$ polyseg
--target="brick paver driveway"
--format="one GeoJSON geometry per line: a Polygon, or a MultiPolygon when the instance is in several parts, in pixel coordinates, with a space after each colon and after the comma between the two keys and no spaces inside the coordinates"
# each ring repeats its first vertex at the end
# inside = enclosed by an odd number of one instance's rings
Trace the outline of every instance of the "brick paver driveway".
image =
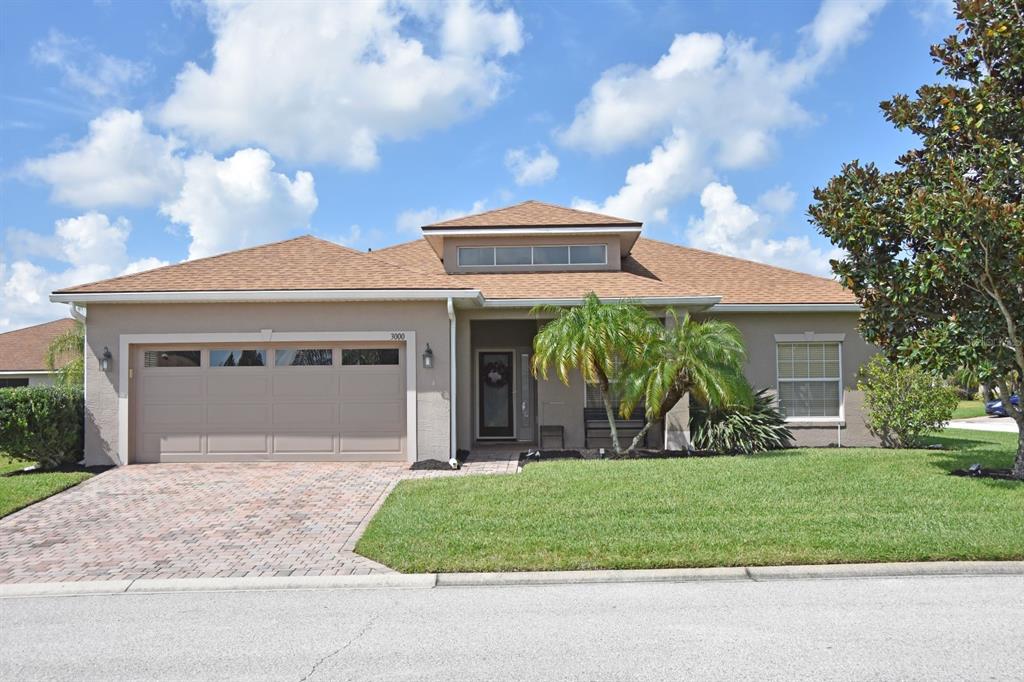
{"type": "Polygon", "coordinates": [[[341,463],[174,464],[134,465],[109,471],[71,489],[0,520],[0,582],[22,582],[242,576],[365,574],[392,570],[352,552],[356,541],[385,496],[401,478],[513,472],[514,462],[470,462],[462,471],[411,471],[399,464],[341,463]]]}

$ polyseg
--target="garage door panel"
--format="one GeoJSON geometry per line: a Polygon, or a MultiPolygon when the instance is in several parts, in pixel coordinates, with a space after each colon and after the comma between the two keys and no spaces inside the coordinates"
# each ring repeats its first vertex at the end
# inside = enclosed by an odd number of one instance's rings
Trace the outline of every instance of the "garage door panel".
{"type": "Polygon", "coordinates": [[[207,407],[207,423],[212,428],[223,426],[247,426],[265,428],[269,421],[270,415],[270,406],[264,403],[224,403],[210,402],[207,407]]]}
{"type": "MultiPolygon", "coordinates": [[[[225,347],[221,344],[187,346],[188,351],[201,357],[201,367],[145,367],[145,348],[133,346],[131,356],[134,373],[130,386],[131,431],[134,447],[129,460],[135,462],[384,461],[403,461],[408,441],[406,433],[405,357],[402,348],[398,365],[374,364],[394,360],[394,355],[377,352],[375,348],[394,348],[385,344],[294,344],[294,348],[332,348],[334,364],[276,366],[277,350],[292,349],[293,345],[267,343],[268,366],[209,366],[212,351],[225,347]],[[367,353],[343,355],[350,348],[372,349],[367,353]]],[[[169,344],[161,349],[183,347],[183,344],[169,344]]]]}
{"type": "Polygon", "coordinates": [[[398,401],[386,401],[357,403],[353,402],[347,402],[342,405],[340,422],[342,430],[346,432],[391,433],[399,434],[403,433],[405,428],[403,413],[404,404],[398,401]]]}
{"type": "Polygon", "coordinates": [[[282,453],[299,453],[303,452],[327,454],[335,452],[336,435],[332,433],[315,434],[311,433],[277,433],[274,437],[274,451],[282,453]]]}
{"type": "Polygon", "coordinates": [[[269,435],[265,433],[258,434],[244,433],[210,433],[207,437],[207,450],[210,454],[257,453],[268,454],[269,435]]]}
{"type": "Polygon", "coordinates": [[[172,453],[199,454],[203,453],[202,435],[198,433],[176,433],[170,434],[148,433],[143,435],[143,451],[148,455],[160,455],[172,453]]]}
{"type": "Polygon", "coordinates": [[[375,434],[351,435],[346,434],[341,439],[341,450],[348,453],[361,452],[400,452],[402,448],[402,439],[400,435],[375,434]]]}
{"type": "Polygon", "coordinates": [[[273,407],[273,427],[278,428],[310,427],[314,428],[337,423],[338,403],[275,403],[273,407]]]}
{"type": "Polygon", "coordinates": [[[401,395],[405,378],[402,373],[395,371],[375,371],[358,368],[342,372],[341,395],[344,399],[370,399],[384,397],[391,398],[401,395]]]}
{"type": "Polygon", "coordinates": [[[339,394],[339,374],[331,368],[318,368],[293,368],[283,369],[276,372],[273,377],[273,394],[275,398],[292,398],[301,399],[336,398],[339,394]]]}
{"type": "Polygon", "coordinates": [[[210,398],[238,398],[257,399],[266,397],[268,393],[269,378],[264,371],[258,374],[241,374],[235,373],[243,370],[213,371],[208,380],[207,393],[210,398]]]}
{"type": "Polygon", "coordinates": [[[201,403],[195,404],[154,403],[143,406],[142,413],[143,422],[147,427],[158,426],[164,427],[177,426],[197,427],[203,424],[204,405],[201,403]]]}
{"type": "Polygon", "coordinates": [[[141,377],[136,387],[149,400],[157,400],[190,399],[199,398],[203,395],[205,379],[204,375],[196,374],[186,376],[171,374],[163,374],[157,371],[141,377]]]}

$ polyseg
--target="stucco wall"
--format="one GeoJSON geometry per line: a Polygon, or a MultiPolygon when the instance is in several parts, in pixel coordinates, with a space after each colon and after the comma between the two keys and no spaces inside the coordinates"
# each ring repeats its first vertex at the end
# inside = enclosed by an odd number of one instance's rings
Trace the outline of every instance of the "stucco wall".
{"type": "Polygon", "coordinates": [[[823,334],[846,334],[842,346],[842,378],[844,393],[844,421],[827,424],[794,421],[790,426],[798,446],[823,446],[840,443],[845,446],[878,445],[878,439],[870,433],[864,421],[862,392],[856,390],[859,369],[877,351],[864,341],[857,329],[858,314],[854,313],[717,313],[713,317],[733,322],[743,334],[748,356],[746,375],[756,389],[769,388],[777,391],[776,334],[801,334],[807,332],[823,334]]]}
{"type": "Polygon", "coordinates": [[[86,361],[87,387],[85,448],[87,464],[115,464],[118,439],[118,366],[129,359],[118,357],[120,334],[255,332],[271,328],[275,332],[363,332],[416,331],[416,348],[408,348],[408,361],[416,364],[418,434],[409,434],[417,440],[418,459],[447,459],[449,455],[450,406],[449,381],[449,322],[444,302],[431,302],[180,304],[91,304],[87,312],[88,327],[86,361]],[[104,373],[99,367],[99,357],[107,346],[115,356],[111,371],[104,373]],[[434,351],[434,369],[423,369],[420,356],[428,342],[434,351]]]}

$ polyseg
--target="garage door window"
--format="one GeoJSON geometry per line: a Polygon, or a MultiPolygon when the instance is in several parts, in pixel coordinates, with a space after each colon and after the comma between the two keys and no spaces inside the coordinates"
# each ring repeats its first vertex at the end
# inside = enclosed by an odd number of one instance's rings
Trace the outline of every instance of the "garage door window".
{"type": "Polygon", "coordinates": [[[399,365],[399,354],[398,349],[382,348],[384,349],[346,349],[342,351],[342,364],[347,366],[356,365],[399,365]]]}
{"type": "Polygon", "coordinates": [[[210,367],[262,367],[266,365],[266,351],[254,349],[219,349],[210,351],[210,367]]]}
{"type": "Polygon", "coordinates": [[[333,363],[333,353],[332,349],[323,349],[314,348],[310,349],[276,349],[275,360],[275,366],[331,366],[333,363]]]}
{"type": "Polygon", "coordinates": [[[196,368],[200,367],[201,355],[201,350],[148,350],[144,352],[144,367],[148,368],[161,367],[186,368],[196,368]]]}

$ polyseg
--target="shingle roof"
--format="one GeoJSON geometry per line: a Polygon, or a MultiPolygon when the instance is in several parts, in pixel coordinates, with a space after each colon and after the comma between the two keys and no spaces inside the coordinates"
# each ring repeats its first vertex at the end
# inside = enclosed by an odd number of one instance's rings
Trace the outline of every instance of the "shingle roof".
{"type": "Polygon", "coordinates": [[[0,371],[35,371],[46,370],[45,353],[52,339],[74,327],[76,320],[65,318],[0,334],[0,371]]]}
{"type": "MultiPolygon", "coordinates": [[[[836,281],[799,272],[641,237],[622,263],[622,271],[468,274],[446,275],[460,287],[478,288],[488,299],[529,298],[560,298],[581,297],[591,290],[603,297],[669,296],[674,297],[721,296],[721,303],[750,304],[773,303],[855,303],[856,298],[836,281]]],[[[426,274],[445,276],[445,268],[425,240],[421,239],[374,251],[375,256],[401,267],[415,269],[426,274]]]]}
{"type": "Polygon", "coordinates": [[[424,230],[452,228],[544,227],[575,226],[606,226],[639,227],[643,224],[637,221],[559,206],[534,200],[530,200],[511,206],[422,226],[424,230]]]}
{"type": "Polygon", "coordinates": [[[428,276],[399,268],[368,254],[308,235],[288,240],[181,263],[101,281],[62,289],[58,293],[209,291],[348,290],[377,289],[395,290],[459,288],[449,278],[428,276]]]}

